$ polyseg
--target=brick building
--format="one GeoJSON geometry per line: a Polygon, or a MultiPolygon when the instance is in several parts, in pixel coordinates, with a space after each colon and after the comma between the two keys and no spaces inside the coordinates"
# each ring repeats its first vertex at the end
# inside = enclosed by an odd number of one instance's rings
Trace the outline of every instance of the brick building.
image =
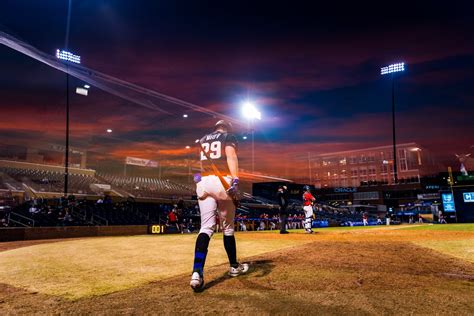
{"type": "MultiPolygon", "coordinates": [[[[394,183],[393,160],[393,146],[384,146],[353,150],[322,154],[311,156],[310,162],[312,181],[316,188],[335,187],[357,187],[366,185],[377,184],[385,185],[394,183]]],[[[397,144],[397,166],[399,183],[405,184],[412,183],[419,183],[421,177],[438,173],[442,167],[436,163],[430,153],[415,143],[397,144]]]]}

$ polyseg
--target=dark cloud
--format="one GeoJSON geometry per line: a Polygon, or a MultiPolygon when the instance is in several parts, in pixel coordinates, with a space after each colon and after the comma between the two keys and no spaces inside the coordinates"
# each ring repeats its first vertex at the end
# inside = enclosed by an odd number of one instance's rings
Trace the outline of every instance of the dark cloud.
{"type": "MultiPolygon", "coordinates": [[[[338,5],[271,5],[219,3],[210,7],[184,2],[144,1],[138,2],[96,1],[74,1],[70,43],[71,48],[81,54],[86,66],[122,79],[205,107],[240,119],[239,103],[248,97],[256,101],[263,113],[263,120],[256,125],[258,168],[277,175],[287,169],[288,157],[283,160],[281,152],[326,152],[389,144],[391,140],[390,115],[390,79],[381,77],[379,67],[398,60],[407,62],[407,71],[396,79],[397,124],[399,141],[416,141],[445,158],[474,144],[468,136],[473,134],[471,121],[474,96],[474,59],[472,5],[461,2],[439,5],[432,3],[411,3],[404,9],[385,8],[383,3],[369,7],[358,3],[342,8],[338,5]]],[[[167,115],[141,107],[93,88],[87,99],[71,92],[71,129],[73,144],[118,160],[131,156],[181,162],[194,154],[184,147],[212,127],[215,117],[173,108],[174,115],[167,115]],[[183,119],[180,112],[189,114],[189,119],[183,119]],[[111,135],[104,133],[107,128],[114,129],[111,135]]],[[[0,141],[13,143],[62,142],[64,133],[65,78],[63,74],[0,46],[0,83],[4,88],[0,103],[0,141]]],[[[48,52],[52,52],[64,42],[65,4],[16,1],[4,5],[0,16],[1,28],[48,52]]],[[[248,141],[242,141],[240,148],[244,168],[249,166],[250,145],[248,141]]],[[[79,80],[71,79],[71,88],[82,84],[79,80]]],[[[237,132],[241,135],[249,132],[243,126],[237,132]]]]}

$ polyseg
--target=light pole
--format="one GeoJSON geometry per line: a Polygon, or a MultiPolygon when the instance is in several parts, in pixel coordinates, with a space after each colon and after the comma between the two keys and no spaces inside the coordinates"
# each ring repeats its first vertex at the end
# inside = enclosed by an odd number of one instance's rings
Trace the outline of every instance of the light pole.
{"type": "Polygon", "coordinates": [[[248,121],[248,127],[250,130],[250,124],[252,124],[251,132],[252,142],[252,173],[254,173],[255,167],[255,160],[254,153],[255,155],[254,146],[254,127],[253,123],[255,119],[261,120],[261,114],[255,106],[253,102],[247,100],[243,103],[242,107],[242,111],[243,115],[248,121]]]}
{"type": "Polygon", "coordinates": [[[393,149],[393,159],[394,165],[393,163],[394,169],[393,173],[394,175],[394,183],[397,184],[398,182],[398,167],[397,163],[396,142],[395,117],[395,93],[394,91],[395,73],[400,72],[405,70],[405,63],[395,63],[397,64],[392,64],[388,66],[381,68],[381,75],[391,74],[392,86],[392,127],[393,149]]]}
{"type": "MultiPolygon", "coordinates": [[[[62,50],[56,49],[56,57],[60,60],[65,61],[67,69],[66,74],[66,128],[65,151],[65,157],[64,190],[64,194],[66,197],[68,192],[69,158],[69,137],[70,131],[69,124],[70,120],[69,99],[69,75],[68,71],[69,67],[69,63],[75,63],[80,64],[81,60],[80,56],[72,54],[72,53],[66,50],[62,50]]],[[[68,46],[69,23],[70,19],[70,6],[69,4],[68,15],[68,19],[66,40],[65,45],[68,46]]]]}
{"type": "Polygon", "coordinates": [[[69,161],[69,82],[68,63],[71,62],[76,63],[80,63],[80,57],[68,52],[70,25],[71,14],[72,0],[68,0],[67,22],[66,26],[65,43],[64,50],[56,50],[56,56],[58,59],[66,61],[67,68],[66,75],[66,121],[65,160],[64,196],[67,196],[68,190],[68,183],[69,167],[68,169],[69,161]]]}

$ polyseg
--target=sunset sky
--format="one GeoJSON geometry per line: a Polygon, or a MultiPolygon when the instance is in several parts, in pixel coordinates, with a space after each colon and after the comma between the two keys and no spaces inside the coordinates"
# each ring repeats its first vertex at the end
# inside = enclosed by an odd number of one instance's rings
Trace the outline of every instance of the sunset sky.
{"type": "MultiPolygon", "coordinates": [[[[430,1],[393,2],[390,9],[385,1],[378,6],[361,5],[354,1],[351,5],[333,4],[306,6],[294,1],[281,5],[270,2],[258,5],[249,1],[203,3],[199,1],[165,1],[73,0],[69,49],[82,56],[84,66],[118,78],[233,117],[243,122],[237,129],[240,139],[242,166],[249,168],[250,142],[241,138],[248,130],[240,112],[240,103],[247,98],[253,100],[262,112],[263,119],[255,124],[256,170],[281,175],[282,160],[292,159],[290,154],[311,152],[315,154],[391,144],[391,80],[380,75],[380,67],[396,62],[406,62],[407,70],[396,78],[397,137],[399,142],[416,142],[432,151],[444,162],[454,161],[454,153],[467,153],[474,144],[474,7],[469,1],[434,2],[430,1]]],[[[92,87],[88,97],[76,95],[72,90],[85,83],[71,78],[71,137],[73,146],[96,153],[100,157],[119,159],[130,156],[169,161],[198,156],[184,148],[211,128],[218,118],[164,104],[172,114],[164,114],[116,97],[92,87]],[[114,129],[110,135],[104,131],[108,128],[114,129]]],[[[0,46],[0,143],[36,146],[46,143],[64,144],[65,74],[4,46],[0,46]]],[[[0,12],[0,29],[48,53],[64,47],[67,1],[35,1],[3,1],[0,12]]]]}

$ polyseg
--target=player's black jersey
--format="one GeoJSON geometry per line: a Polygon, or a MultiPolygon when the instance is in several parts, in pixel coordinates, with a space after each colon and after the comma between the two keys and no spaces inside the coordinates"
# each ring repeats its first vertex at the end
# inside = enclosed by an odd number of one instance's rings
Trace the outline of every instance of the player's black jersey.
{"type": "MultiPolygon", "coordinates": [[[[224,175],[230,175],[230,173],[227,162],[227,158],[225,152],[225,146],[231,146],[237,149],[237,140],[235,135],[223,132],[216,131],[206,135],[200,140],[202,147],[216,166],[219,171],[224,175]]],[[[211,164],[201,149],[200,155],[200,159],[202,163],[203,172],[212,172],[211,164]]]]}

